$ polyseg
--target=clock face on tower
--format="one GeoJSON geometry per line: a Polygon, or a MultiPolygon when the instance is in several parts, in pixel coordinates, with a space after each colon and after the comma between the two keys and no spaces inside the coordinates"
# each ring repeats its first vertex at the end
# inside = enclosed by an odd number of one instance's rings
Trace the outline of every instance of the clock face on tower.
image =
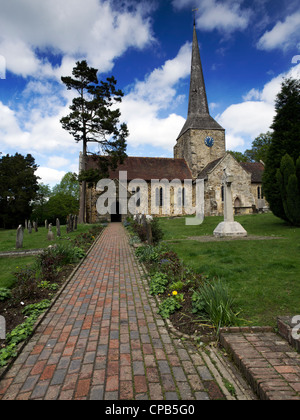
{"type": "Polygon", "coordinates": [[[205,144],[206,146],[211,148],[214,144],[214,140],[213,137],[206,137],[205,142],[205,144]]]}

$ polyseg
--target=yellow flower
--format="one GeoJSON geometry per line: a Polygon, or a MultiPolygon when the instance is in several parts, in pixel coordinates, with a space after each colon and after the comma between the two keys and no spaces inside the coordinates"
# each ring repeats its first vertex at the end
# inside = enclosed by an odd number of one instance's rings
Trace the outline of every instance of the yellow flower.
{"type": "Polygon", "coordinates": [[[177,291],[173,291],[173,295],[175,296],[179,293],[177,291]]]}

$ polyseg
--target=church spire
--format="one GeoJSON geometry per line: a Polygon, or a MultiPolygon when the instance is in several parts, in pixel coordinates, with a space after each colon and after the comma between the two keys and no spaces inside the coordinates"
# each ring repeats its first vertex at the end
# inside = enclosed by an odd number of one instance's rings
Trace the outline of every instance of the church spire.
{"type": "Polygon", "coordinates": [[[208,129],[212,129],[223,130],[223,128],[210,116],[204,78],[196,30],[196,24],[194,20],[192,55],[191,71],[190,88],[189,97],[188,116],[185,124],[179,136],[179,137],[185,132],[190,129],[199,129],[203,130],[208,129]]]}
{"type": "Polygon", "coordinates": [[[191,76],[190,86],[189,101],[188,116],[191,114],[209,114],[208,104],[204,79],[201,60],[196,30],[195,20],[194,22],[193,40],[192,53],[191,76]]]}

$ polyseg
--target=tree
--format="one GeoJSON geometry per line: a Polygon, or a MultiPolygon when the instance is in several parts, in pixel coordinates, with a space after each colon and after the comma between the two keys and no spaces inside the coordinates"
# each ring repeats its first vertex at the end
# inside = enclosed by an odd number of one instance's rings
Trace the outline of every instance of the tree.
{"type": "Polygon", "coordinates": [[[23,224],[25,220],[31,218],[32,208],[31,203],[36,197],[38,189],[38,177],[34,174],[38,167],[35,163],[35,159],[29,154],[25,157],[20,154],[16,153],[15,156],[6,155],[1,157],[0,162],[0,177],[1,181],[0,186],[0,226],[4,228],[14,228],[21,224],[23,224]]]}
{"type": "Polygon", "coordinates": [[[47,185],[41,184],[35,201],[33,205],[34,209],[33,214],[34,219],[42,220],[46,219],[53,224],[57,223],[55,218],[59,218],[62,224],[66,223],[67,217],[70,214],[78,215],[79,205],[79,184],[77,175],[69,171],[62,179],[59,184],[55,185],[52,189],[47,185]]]}
{"type": "Polygon", "coordinates": [[[34,201],[32,204],[33,213],[32,214],[33,219],[36,220],[42,221],[46,219],[47,219],[47,203],[51,195],[51,189],[49,185],[40,184],[34,201]]]}
{"type": "Polygon", "coordinates": [[[53,187],[52,191],[52,195],[56,195],[56,194],[60,193],[74,197],[77,200],[79,200],[79,195],[80,191],[78,177],[76,173],[68,172],[62,179],[60,183],[53,187]]]}
{"type": "Polygon", "coordinates": [[[264,134],[265,133],[260,134],[252,143],[252,148],[245,151],[244,155],[249,162],[258,162],[263,161],[265,164],[270,145],[272,140],[272,134],[269,130],[268,132],[264,134]]]}
{"type": "Polygon", "coordinates": [[[238,162],[249,162],[249,160],[242,152],[232,151],[228,151],[237,161],[238,162]]]}
{"type": "MultiPolygon", "coordinates": [[[[74,77],[62,77],[61,80],[66,85],[68,90],[74,89],[79,95],[74,98],[70,107],[71,113],[60,120],[63,128],[72,134],[76,142],[82,141],[83,145],[82,158],[82,164],[80,177],[81,182],[79,221],[81,223],[85,222],[85,212],[86,186],[87,178],[85,173],[86,169],[86,159],[88,151],[88,143],[97,143],[100,149],[100,153],[110,158],[104,160],[106,166],[116,167],[118,163],[123,161],[126,156],[126,140],[128,133],[126,124],[120,124],[120,110],[116,108],[116,104],[122,102],[123,92],[116,89],[116,81],[114,77],[107,78],[106,81],[99,81],[97,76],[98,70],[88,66],[86,60],[76,63],[72,73],[74,77]]],[[[99,160],[99,169],[101,169],[101,160],[99,160]]]]}
{"type": "Polygon", "coordinates": [[[280,167],[277,171],[277,181],[279,185],[284,211],[287,218],[292,225],[300,226],[300,156],[298,159],[295,166],[293,159],[287,154],[282,158],[280,167]]]}
{"type": "Polygon", "coordinates": [[[293,79],[285,79],[282,84],[281,90],[277,97],[275,105],[276,114],[271,128],[273,130],[271,143],[267,154],[263,179],[264,192],[267,200],[273,213],[284,220],[289,220],[284,209],[280,188],[276,175],[281,163],[282,157],[287,154],[292,158],[295,163],[300,155],[300,81],[293,79]]]}

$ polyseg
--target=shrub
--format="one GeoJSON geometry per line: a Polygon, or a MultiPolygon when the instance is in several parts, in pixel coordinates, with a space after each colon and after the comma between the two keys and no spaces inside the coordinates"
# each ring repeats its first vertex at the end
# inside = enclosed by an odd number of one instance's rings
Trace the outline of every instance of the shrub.
{"type": "Polygon", "coordinates": [[[36,293],[37,287],[37,278],[35,270],[30,268],[24,268],[20,269],[16,273],[15,271],[14,276],[16,280],[16,284],[13,290],[13,298],[16,300],[25,300],[30,298],[36,293]]]}
{"type": "Polygon", "coordinates": [[[166,289],[169,282],[167,275],[163,273],[158,272],[151,276],[150,283],[150,293],[151,295],[155,295],[164,293],[166,289]]]}
{"type": "Polygon", "coordinates": [[[217,332],[222,327],[236,325],[240,322],[233,310],[234,301],[225,285],[219,279],[212,282],[207,282],[192,294],[193,308],[193,313],[197,313],[208,316],[213,325],[217,328],[217,332]]]}
{"type": "Polygon", "coordinates": [[[12,295],[10,290],[5,288],[0,288],[0,301],[4,301],[11,298],[12,295]]]}
{"type": "Polygon", "coordinates": [[[158,313],[163,317],[161,318],[169,318],[171,314],[172,314],[178,310],[182,307],[181,303],[183,302],[183,294],[178,294],[167,298],[159,305],[159,309],[158,313]]]}

